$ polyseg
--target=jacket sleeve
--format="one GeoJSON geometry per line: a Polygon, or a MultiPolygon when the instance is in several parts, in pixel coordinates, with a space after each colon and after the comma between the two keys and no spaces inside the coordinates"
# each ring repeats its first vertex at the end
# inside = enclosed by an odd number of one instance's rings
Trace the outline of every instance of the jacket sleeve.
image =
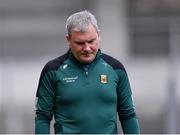
{"type": "Polygon", "coordinates": [[[54,71],[47,71],[46,67],[45,67],[42,72],[41,75],[39,82],[38,89],[36,95],[36,111],[35,109],[36,114],[35,121],[35,134],[49,134],[50,132],[50,123],[52,119],[54,110],[55,91],[55,75],[54,71]]]}
{"type": "Polygon", "coordinates": [[[120,122],[121,122],[122,127],[124,135],[125,134],[138,134],[140,133],[139,124],[136,116],[134,104],[132,98],[132,94],[131,90],[130,85],[127,74],[124,68],[124,70],[119,69],[117,72],[119,77],[118,90],[117,88],[118,100],[118,104],[117,108],[120,122]]]}

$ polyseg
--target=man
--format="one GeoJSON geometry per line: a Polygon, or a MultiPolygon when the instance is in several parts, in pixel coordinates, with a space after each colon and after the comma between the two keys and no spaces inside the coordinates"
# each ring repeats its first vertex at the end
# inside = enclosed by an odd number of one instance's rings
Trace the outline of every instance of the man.
{"type": "Polygon", "coordinates": [[[99,47],[100,38],[98,25],[94,15],[87,11],[81,11],[70,16],[67,20],[66,25],[67,33],[66,38],[69,45],[69,51],[65,54],[47,63],[42,71],[37,92],[36,116],[35,121],[35,133],[50,133],[50,122],[54,116],[55,121],[54,128],[56,134],[65,134],[69,133],[74,134],[91,134],[95,133],[112,134],[118,133],[117,128],[117,115],[118,113],[124,134],[132,133],[136,134],[140,132],[138,122],[137,120],[133,103],[131,90],[126,71],[121,63],[112,57],[102,53],[99,47]]]}

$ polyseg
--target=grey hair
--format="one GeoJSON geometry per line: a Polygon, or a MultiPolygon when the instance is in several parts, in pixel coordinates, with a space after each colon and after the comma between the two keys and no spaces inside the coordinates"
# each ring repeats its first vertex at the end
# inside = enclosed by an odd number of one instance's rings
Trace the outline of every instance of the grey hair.
{"type": "Polygon", "coordinates": [[[86,32],[87,28],[90,25],[88,24],[92,24],[98,33],[100,31],[97,24],[97,21],[94,15],[88,11],[86,10],[82,11],[72,14],[67,20],[66,23],[66,30],[68,35],[72,34],[71,33],[71,30],[77,31],[86,32]]]}

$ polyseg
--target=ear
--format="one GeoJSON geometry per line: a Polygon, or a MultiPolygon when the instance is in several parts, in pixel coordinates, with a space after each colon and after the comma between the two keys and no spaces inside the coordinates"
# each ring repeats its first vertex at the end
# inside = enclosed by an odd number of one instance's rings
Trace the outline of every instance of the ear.
{"type": "Polygon", "coordinates": [[[65,37],[68,44],[70,47],[70,37],[67,33],[66,37],[65,37]]]}
{"type": "Polygon", "coordinates": [[[101,41],[101,36],[99,31],[98,34],[99,41],[101,41]]]}
{"type": "Polygon", "coordinates": [[[68,43],[70,41],[70,37],[67,33],[66,35],[66,39],[68,43]]]}
{"type": "Polygon", "coordinates": [[[99,34],[99,41],[101,41],[101,36],[99,34]]]}

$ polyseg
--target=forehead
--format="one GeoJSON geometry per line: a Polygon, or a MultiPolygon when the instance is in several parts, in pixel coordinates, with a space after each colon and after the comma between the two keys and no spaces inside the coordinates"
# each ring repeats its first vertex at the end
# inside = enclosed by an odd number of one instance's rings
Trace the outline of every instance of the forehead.
{"type": "Polygon", "coordinates": [[[80,28],[79,27],[75,27],[75,26],[71,28],[71,34],[73,34],[76,33],[74,34],[79,33],[91,33],[89,32],[97,33],[97,31],[95,27],[91,24],[88,25],[88,26],[80,28]]]}
{"type": "Polygon", "coordinates": [[[98,34],[95,28],[91,23],[87,28],[86,31],[81,31],[74,29],[71,31],[71,38],[75,39],[79,40],[77,39],[82,40],[89,40],[97,37],[98,35],[98,34]]]}

